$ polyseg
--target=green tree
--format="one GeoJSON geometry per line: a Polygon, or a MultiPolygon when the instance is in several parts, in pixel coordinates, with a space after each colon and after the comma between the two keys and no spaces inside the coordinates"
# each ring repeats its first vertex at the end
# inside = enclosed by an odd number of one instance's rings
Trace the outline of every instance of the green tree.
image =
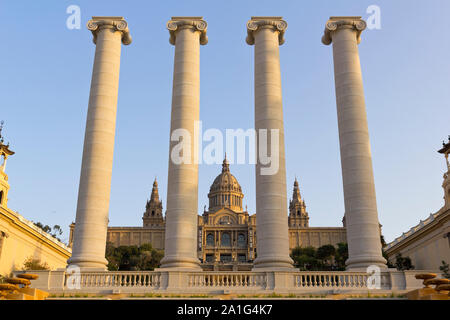
{"type": "Polygon", "coordinates": [[[62,228],[58,225],[54,225],[53,228],[52,236],[60,241],[62,240],[58,237],[60,236],[64,233],[63,232],[62,228]]]}
{"type": "Polygon", "coordinates": [[[291,250],[291,258],[294,260],[295,266],[299,268],[300,270],[317,271],[345,270],[345,262],[348,258],[348,247],[346,243],[338,243],[336,247],[330,244],[322,246],[317,249],[313,247],[304,247],[306,248],[298,247],[291,250]]]}
{"type": "Polygon", "coordinates": [[[331,261],[334,257],[336,254],[336,249],[333,245],[329,244],[328,245],[324,245],[318,248],[317,252],[316,253],[316,257],[320,260],[324,261],[325,262],[331,262],[331,261]]]}
{"type": "Polygon", "coordinates": [[[113,271],[121,270],[122,271],[136,271],[153,270],[160,265],[160,261],[163,256],[163,252],[155,249],[149,244],[144,244],[139,247],[137,246],[124,246],[114,247],[112,243],[107,243],[106,250],[106,258],[108,261],[108,270],[113,271]]]}
{"type": "Polygon", "coordinates": [[[348,244],[346,243],[338,243],[337,246],[336,254],[335,259],[336,269],[339,270],[345,270],[345,263],[348,258],[348,244]]]}
{"type": "Polygon", "coordinates": [[[47,263],[46,262],[42,262],[38,259],[36,259],[31,256],[32,257],[27,258],[24,262],[22,270],[48,270],[50,269],[47,263]]]}
{"type": "Polygon", "coordinates": [[[448,265],[445,261],[442,261],[442,266],[439,267],[439,269],[440,269],[442,273],[445,278],[450,279],[449,267],[449,263],[448,265]]]}
{"type": "Polygon", "coordinates": [[[45,232],[47,232],[48,233],[61,242],[61,239],[57,236],[61,236],[63,233],[63,232],[62,228],[58,225],[54,225],[52,229],[49,225],[44,225],[40,222],[37,222],[33,224],[45,232]]]}
{"type": "Polygon", "coordinates": [[[52,229],[51,227],[47,225],[44,225],[40,222],[36,222],[38,223],[34,223],[34,224],[45,232],[50,233],[52,229]]]}
{"type": "Polygon", "coordinates": [[[408,257],[402,257],[402,256],[399,252],[396,256],[395,267],[399,270],[403,271],[404,270],[410,270],[414,269],[414,266],[413,266],[410,258],[408,257]]]}
{"type": "Polygon", "coordinates": [[[380,238],[382,249],[382,256],[386,259],[387,263],[387,267],[389,268],[393,268],[396,266],[390,262],[388,255],[384,248],[388,245],[387,244],[383,235],[381,235],[380,238]]]}
{"type": "Polygon", "coordinates": [[[385,241],[385,239],[383,235],[380,235],[380,239],[382,247],[383,248],[387,245],[385,241]]]}
{"type": "Polygon", "coordinates": [[[318,262],[315,256],[316,256],[316,250],[315,248],[310,246],[311,247],[297,247],[291,250],[291,257],[294,261],[294,265],[300,269],[301,270],[313,270],[318,267],[318,262]]]}

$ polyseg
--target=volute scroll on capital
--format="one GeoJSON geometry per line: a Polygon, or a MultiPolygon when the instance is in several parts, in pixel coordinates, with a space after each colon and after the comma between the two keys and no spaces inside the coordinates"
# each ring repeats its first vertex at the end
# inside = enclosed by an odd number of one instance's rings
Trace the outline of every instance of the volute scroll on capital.
{"type": "Polygon", "coordinates": [[[361,43],[361,32],[365,29],[367,25],[365,21],[361,19],[362,18],[357,16],[355,17],[331,17],[326,23],[324,34],[322,37],[322,43],[326,45],[331,44],[332,40],[332,33],[339,29],[352,29],[356,31],[356,36],[357,44],[361,43]]]}
{"type": "Polygon", "coordinates": [[[187,28],[191,27],[200,32],[200,44],[205,46],[208,42],[207,31],[207,22],[200,17],[172,17],[172,19],[167,22],[167,29],[169,30],[170,36],[169,40],[170,44],[175,45],[176,41],[176,32],[182,28],[187,28]]]}
{"type": "Polygon", "coordinates": [[[281,45],[285,42],[284,35],[287,28],[287,22],[280,17],[252,17],[247,23],[247,34],[246,43],[252,46],[255,42],[254,33],[259,29],[264,27],[273,28],[274,30],[279,32],[278,36],[279,40],[279,45],[281,45]]]}
{"type": "Polygon", "coordinates": [[[87,22],[87,28],[92,32],[93,36],[93,41],[96,45],[97,37],[97,33],[104,28],[113,28],[117,31],[120,31],[122,34],[122,42],[124,45],[128,45],[132,43],[132,38],[129,32],[128,25],[126,21],[121,17],[91,17],[93,18],[87,22]]]}

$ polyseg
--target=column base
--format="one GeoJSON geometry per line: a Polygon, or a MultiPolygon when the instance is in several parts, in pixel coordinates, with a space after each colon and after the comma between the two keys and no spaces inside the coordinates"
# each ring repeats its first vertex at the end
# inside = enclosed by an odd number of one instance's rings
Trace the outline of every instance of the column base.
{"type": "Polygon", "coordinates": [[[165,257],[161,260],[161,264],[160,268],[156,269],[158,271],[202,271],[202,268],[200,266],[200,260],[195,258],[188,257],[182,258],[184,257],[165,257]]]}
{"type": "Polygon", "coordinates": [[[293,261],[289,256],[288,258],[282,257],[263,257],[259,258],[259,257],[254,260],[254,266],[251,271],[295,271],[294,267],[293,266],[293,261]]]}
{"type": "Polygon", "coordinates": [[[84,271],[107,271],[107,266],[108,262],[106,258],[100,259],[96,256],[95,257],[89,256],[73,257],[73,256],[67,260],[67,264],[68,262],[67,268],[72,267],[77,267],[84,271]]]}
{"type": "Polygon", "coordinates": [[[163,272],[200,272],[204,270],[200,267],[198,268],[192,267],[159,267],[161,268],[156,268],[152,271],[163,272]]]}
{"type": "Polygon", "coordinates": [[[251,271],[254,272],[297,272],[301,271],[297,268],[292,267],[294,266],[286,267],[270,267],[262,266],[260,267],[253,267],[251,271]]]}
{"type": "Polygon", "coordinates": [[[352,257],[350,258],[345,262],[346,266],[346,270],[351,271],[356,271],[361,270],[366,271],[366,269],[370,266],[376,266],[382,269],[388,269],[387,266],[387,261],[381,256],[360,256],[356,257],[352,257]]]}

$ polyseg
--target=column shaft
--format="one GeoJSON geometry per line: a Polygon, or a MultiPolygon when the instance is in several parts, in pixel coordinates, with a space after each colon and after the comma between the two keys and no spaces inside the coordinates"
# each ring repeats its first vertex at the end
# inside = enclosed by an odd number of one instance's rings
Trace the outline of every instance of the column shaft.
{"type": "Polygon", "coordinates": [[[123,33],[114,26],[112,21],[106,21],[109,23],[95,25],[94,41],[96,42],[96,49],[92,76],[84,143],[78,198],[72,255],[68,261],[69,265],[76,265],[81,268],[100,269],[106,269],[107,261],[105,257],[105,251],[107,231],[114,144],[121,48],[123,33]]]}
{"type": "Polygon", "coordinates": [[[382,256],[379,225],[371,154],[362,78],[357,44],[358,45],[360,33],[365,27],[365,21],[349,19],[339,20],[336,28],[328,34],[333,43],[333,51],[336,97],[341,160],[348,248],[349,246],[349,258],[346,263],[348,269],[365,268],[370,265],[386,266],[386,261],[382,256]]]}
{"type": "MultiPolygon", "coordinates": [[[[261,130],[267,130],[268,141],[267,146],[268,153],[276,152],[276,144],[278,144],[278,154],[272,154],[272,157],[278,157],[278,169],[269,174],[263,172],[263,168],[268,166],[260,163],[260,142],[257,143],[258,160],[256,166],[256,208],[257,240],[257,257],[254,262],[254,268],[259,269],[292,269],[293,262],[289,255],[289,247],[287,205],[284,134],[282,100],[281,80],[279,56],[279,44],[283,43],[282,37],[287,24],[279,18],[259,18],[253,17],[248,23],[249,36],[247,42],[255,45],[255,129],[259,139],[261,130]],[[278,130],[279,141],[271,141],[271,130],[278,130]]],[[[275,165],[272,159],[271,166],[275,165]]]]}
{"type": "MultiPolygon", "coordinates": [[[[194,149],[194,128],[195,122],[199,120],[200,74],[200,48],[202,32],[195,25],[196,21],[203,22],[203,20],[194,20],[173,18],[167,25],[171,33],[171,41],[175,46],[171,123],[171,137],[174,130],[183,129],[189,136],[188,150],[182,150],[183,153],[190,152],[190,157],[184,162],[177,164],[172,157],[172,150],[180,141],[170,141],[166,222],[165,243],[165,255],[161,262],[161,268],[193,269],[200,270],[199,261],[197,252],[198,222],[198,164],[195,160],[194,149]]],[[[206,22],[204,26],[206,33],[206,22]]]]}

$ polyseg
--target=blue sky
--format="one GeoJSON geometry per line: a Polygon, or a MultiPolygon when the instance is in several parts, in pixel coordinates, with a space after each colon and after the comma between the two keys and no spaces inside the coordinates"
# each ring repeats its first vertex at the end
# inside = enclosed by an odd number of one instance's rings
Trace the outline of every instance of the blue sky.
{"type": "MultiPolygon", "coordinates": [[[[444,1],[196,1],[2,1],[0,5],[0,18],[5,29],[0,59],[0,118],[6,121],[5,135],[16,154],[9,159],[7,167],[10,182],[9,207],[31,220],[51,225],[58,224],[64,228],[63,240],[68,238],[68,226],[75,217],[84,130],[95,46],[85,25],[92,15],[120,15],[127,19],[133,39],[132,45],[122,48],[121,69],[110,212],[110,226],[139,226],[154,177],[158,178],[161,196],[166,199],[171,94],[174,47],[168,43],[169,34],[165,26],[171,16],[189,15],[202,16],[208,23],[209,43],[201,48],[201,117],[204,129],[253,128],[253,48],[245,43],[246,23],[250,16],[265,15],[283,16],[288,23],[286,42],[280,49],[285,124],[288,192],[290,197],[294,176],[298,177],[312,226],[340,226],[344,211],[331,48],[320,43],[324,25],[330,15],[359,15],[367,19],[366,7],[376,4],[381,8],[381,30],[364,30],[359,48],[367,108],[380,222],[387,240],[391,240],[443,206],[442,175],[445,168],[444,158],[436,151],[450,132],[450,65],[449,61],[450,43],[447,32],[450,2],[444,1]],[[81,30],[69,30],[66,26],[68,5],[78,5],[81,9],[81,30]]],[[[242,186],[249,212],[255,213],[254,167],[250,165],[232,165],[231,170],[242,186]]],[[[220,165],[201,165],[199,172],[199,212],[207,202],[207,194],[211,183],[220,170],[220,165]]]]}

